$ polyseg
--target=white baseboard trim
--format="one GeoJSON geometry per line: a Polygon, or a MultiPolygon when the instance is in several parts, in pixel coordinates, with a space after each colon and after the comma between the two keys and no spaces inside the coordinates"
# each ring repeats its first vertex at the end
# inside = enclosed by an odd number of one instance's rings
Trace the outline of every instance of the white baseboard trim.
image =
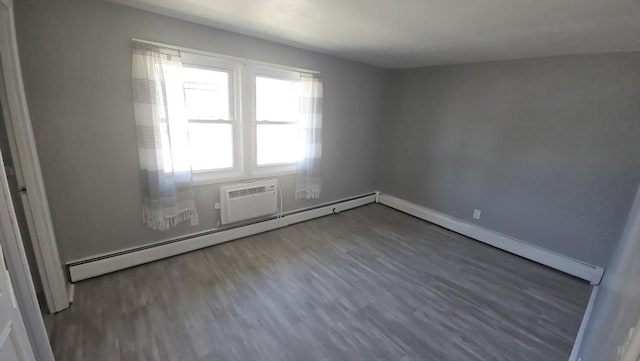
{"type": "Polygon", "coordinates": [[[604,271],[602,267],[592,265],[535,245],[517,239],[450,216],[390,195],[382,193],[379,197],[379,202],[393,208],[477,240],[503,250],[588,281],[594,285],[600,284],[604,271]]]}
{"type": "Polygon", "coordinates": [[[191,235],[177,239],[164,241],[150,247],[126,250],[66,263],[69,269],[71,281],[75,282],[161,259],[241,238],[276,229],[286,227],[286,226],[369,204],[376,202],[376,194],[368,194],[317,206],[304,210],[285,213],[283,217],[261,221],[247,225],[200,234],[191,235]]]}
{"type": "Polygon", "coordinates": [[[70,304],[72,304],[74,299],[75,291],[75,286],[73,283],[69,283],[68,292],[69,298],[68,299],[70,304]]]}
{"type": "Polygon", "coordinates": [[[574,343],[571,354],[570,353],[569,361],[579,361],[579,355],[582,343],[584,337],[584,333],[589,323],[589,322],[598,292],[599,286],[595,285],[592,289],[589,301],[586,308],[577,334],[574,343]]]}

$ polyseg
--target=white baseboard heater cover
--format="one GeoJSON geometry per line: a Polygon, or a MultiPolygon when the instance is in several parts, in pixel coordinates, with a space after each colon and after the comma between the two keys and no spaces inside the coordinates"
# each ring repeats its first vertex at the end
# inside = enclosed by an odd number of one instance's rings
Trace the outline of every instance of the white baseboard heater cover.
{"type": "Polygon", "coordinates": [[[266,180],[229,185],[220,187],[221,213],[221,223],[226,225],[259,217],[273,215],[278,212],[278,185],[277,180],[266,180]]]}
{"type": "Polygon", "coordinates": [[[604,268],[580,261],[570,257],[526,242],[453,217],[425,207],[381,192],[379,196],[379,202],[390,207],[419,218],[500,249],[588,281],[593,285],[598,285],[603,277],[604,268]]]}
{"type": "Polygon", "coordinates": [[[316,218],[333,214],[375,202],[378,194],[370,193],[318,205],[284,213],[282,218],[278,218],[263,220],[243,226],[233,226],[161,241],[146,246],[138,247],[97,255],[83,259],[68,262],[70,280],[74,282],[169,257],[233,240],[284,227],[316,218]]]}

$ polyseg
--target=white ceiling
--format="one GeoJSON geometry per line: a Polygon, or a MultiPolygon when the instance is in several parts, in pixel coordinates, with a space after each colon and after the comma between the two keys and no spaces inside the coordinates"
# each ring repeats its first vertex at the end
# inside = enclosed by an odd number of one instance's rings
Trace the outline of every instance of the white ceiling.
{"type": "Polygon", "coordinates": [[[387,68],[405,68],[439,64],[462,63],[570,54],[640,50],[640,0],[110,0],[118,3],[282,43],[332,54],[346,58],[387,68]]]}

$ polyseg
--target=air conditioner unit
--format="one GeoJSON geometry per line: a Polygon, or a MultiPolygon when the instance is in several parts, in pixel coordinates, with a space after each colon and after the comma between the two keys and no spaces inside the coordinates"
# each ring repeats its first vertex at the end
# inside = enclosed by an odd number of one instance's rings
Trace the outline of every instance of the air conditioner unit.
{"type": "Polygon", "coordinates": [[[230,185],[220,187],[221,211],[221,224],[228,224],[259,217],[278,214],[278,185],[277,180],[268,180],[266,181],[260,181],[230,185]]]}

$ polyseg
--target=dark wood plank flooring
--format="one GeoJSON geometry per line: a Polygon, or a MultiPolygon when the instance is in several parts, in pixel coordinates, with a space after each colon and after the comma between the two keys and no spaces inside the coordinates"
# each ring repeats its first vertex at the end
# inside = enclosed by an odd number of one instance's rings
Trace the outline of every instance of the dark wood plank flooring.
{"type": "Polygon", "coordinates": [[[71,308],[55,315],[52,342],[56,360],[464,360],[567,360],[590,294],[590,287],[587,283],[380,205],[367,206],[81,282],[76,285],[75,301],[71,308]]]}

